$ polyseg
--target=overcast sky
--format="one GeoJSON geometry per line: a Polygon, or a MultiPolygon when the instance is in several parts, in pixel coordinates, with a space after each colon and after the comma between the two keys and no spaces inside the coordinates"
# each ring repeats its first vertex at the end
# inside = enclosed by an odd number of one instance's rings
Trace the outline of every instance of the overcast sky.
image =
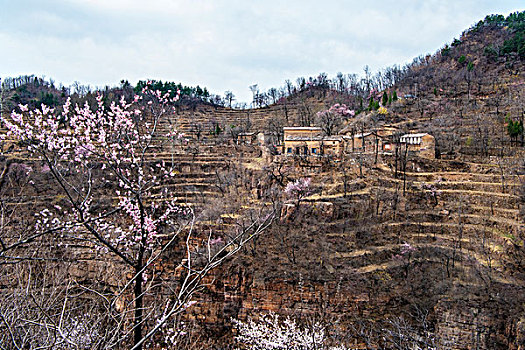
{"type": "Polygon", "coordinates": [[[257,84],[262,91],[282,85],[287,78],[293,81],[300,76],[313,76],[325,71],[331,78],[339,72],[362,74],[363,67],[368,64],[373,71],[395,64],[403,65],[419,55],[434,52],[476,22],[491,13],[507,14],[525,8],[522,0],[400,0],[394,1],[350,0],[121,0],[0,0],[0,77],[28,74],[43,75],[65,85],[78,81],[93,86],[118,85],[123,78],[135,83],[140,79],[160,79],[207,87],[213,93],[222,94],[227,90],[232,90],[239,102],[251,100],[250,85],[257,84]]]}

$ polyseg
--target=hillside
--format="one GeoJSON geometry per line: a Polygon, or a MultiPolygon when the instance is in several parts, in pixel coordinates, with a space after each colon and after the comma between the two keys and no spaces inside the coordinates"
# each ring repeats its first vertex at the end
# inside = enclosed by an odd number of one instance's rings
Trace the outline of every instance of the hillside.
{"type": "Polygon", "coordinates": [[[306,320],[318,317],[342,329],[335,337],[342,337],[367,347],[408,348],[402,339],[408,337],[423,347],[432,342],[444,348],[465,349],[472,347],[490,349],[511,349],[521,346],[523,315],[523,289],[524,189],[525,154],[523,148],[511,141],[507,131],[506,118],[521,120],[524,109],[523,60],[513,55],[494,57],[486,47],[498,48],[515,33],[505,25],[485,23],[465,32],[454,44],[411,64],[401,80],[391,87],[401,98],[387,106],[387,116],[365,111],[355,119],[347,121],[348,125],[364,123],[367,130],[379,129],[385,125],[397,127],[400,132],[427,131],[436,136],[436,150],[441,159],[426,160],[415,157],[407,160],[406,169],[395,176],[395,160],[386,156],[377,165],[372,156],[364,159],[350,155],[345,162],[303,166],[285,161],[285,171],[275,163],[265,170],[270,175],[283,174],[290,179],[312,178],[312,195],[305,198],[297,212],[274,227],[257,246],[256,253],[237,258],[230,270],[218,279],[228,281],[219,292],[219,300],[208,313],[216,321],[268,311],[291,314],[306,320]],[[464,64],[458,62],[463,55],[467,58],[464,64]],[[360,163],[366,166],[360,177],[360,163]],[[468,61],[474,65],[470,71],[468,61]]]}
{"type": "MultiPolygon", "coordinates": [[[[173,168],[162,184],[152,186],[152,203],[166,195],[177,203],[187,205],[195,215],[194,234],[167,245],[162,258],[153,265],[146,296],[154,305],[148,312],[162,315],[165,300],[184,283],[184,243],[194,242],[202,264],[203,250],[213,237],[226,241],[264,215],[258,210],[274,208],[275,217],[270,225],[212,273],[205,276],[194,294],[195,303],[181,314],[191,336],[176,344],[181,348],[228,348],[232,346],[232,319],[256,318],[270,311],[289,316],[308,326],[320,321],[327,329],[329,341],[354,349],[522,349],[525,345],[525,150],[522,133],[511,139],[508,132],[509,121],[522,122],[525,115],[525,77],[522,38],[524,12],[504,18],[490,15],[432,55],[417,58],[409,66],[392,70],[396,78],[385,84],[378,78],[346,85],[321,79],[295,88],[274,103],[261,108],[240,110],[195,100],[178,103],[173,114],[159,122],[154,145],[142,159],[154,176],[167,163],[173,168]],[[318,113],[337,103],[344,104],[356,113],[336,120],[335,131],[374,132],[394,129],[394,138],[405,133],[425,132],[435,136],[435,158],[424,158],[413,152],[370,152],[345,152],[342,157],[294,157],[276,154],[283,139],[283,126],[323,126],[318,113]],[[265,144],[237,144],[240,132],[265,133],[265,144]],[[306,178],[311,180],[306,191],[298,196],[286,190],[288,184],[306,178]],[[175,130],[184,134],[172,141],[169,135],[175,130]]],[[[28,312],[3,306],[0,311],[14,320],[2,324],[3,331],[32,317],[45,305],[49,319],[60,318],[69,294],[80,295],[71,311],[106,315],[95,323],[123,331],[132,327],[123,312],[133,299],[131,290],[118,295],[133,273],[113,256],[94,249],[90,236],[51,235],[49,241],[32,234],[42,207],[56,213],[67,201],[46,165],[23,150],[24,142],[2,141],[1,180],[3,277],[0,281],[4,305],[22,304],[28,312]],[[22,296],[33,290],[29,304],[22,296]],[[14,241],[16,255],[6,248],[14,241]]],[[[9,101],[38,104],[50,93],[58,106],[63,102],[60,90],[33,81],[20,91],[20,86],[9,92],[9,101]]],[[[110,195],[119,179],[112,172],[110,178],[89,189],[99,195],[89,210],[94,212],[117,205],[120,195],[110,195]]],[[[63,173],[67,184],[86,176],[69,165],[63,173]]],[[[105,94],[105,104],[127,94],[125,89],[116,89],[105,94]]],[[[165,329],[155,339],[158,349],[172,335],[165,329]]],[[[74,98],[96,105],[96,97],[88,94],[74,98]]],[[[146,328],[155,326],[155,317],[144,321],[146,328]]],[[[91,163],[93,175],[104,169],[91,163]]]]}

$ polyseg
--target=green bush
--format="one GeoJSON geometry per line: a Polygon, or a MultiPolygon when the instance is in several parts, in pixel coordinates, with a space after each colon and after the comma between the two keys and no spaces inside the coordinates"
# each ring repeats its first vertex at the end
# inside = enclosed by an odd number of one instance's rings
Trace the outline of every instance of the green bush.
{"type": "Polygon", "coordinates": [[[525,59],[525,30],[516,33],[514,37],[505,41],[501,49],[502,54],[507,55],[512,53],[516,53],[520,59],[525,59]]]}
{"type": "Polygon", "coordinates": [[[493,46],[489,45],[484,49],[484,53],[486,57],[490,59],[494,59],[498,57],[498,52],[493,46]]]}
{"type": "Polygon", "coordinates": [[[523,122],[521,121],[513,121],[508,117],[506,118],[507,126],[507,132],[512,140],[517,140],[518,136],[522,135],[524,130],[523,122]]]}
{"type": "Polygon", "coordinates": [[[444,45],[446,46],[441,49],[441,55],[445,57],[448,56],[449,56],[450,52],[450,47],[448,45],[444,45]]]}
{"type": "Polygon", "coordinates": [[[388,96],[386,91],[384,91],[382,98],[382,104],[384,107],[387,103],[388,101],[388,96]]]}

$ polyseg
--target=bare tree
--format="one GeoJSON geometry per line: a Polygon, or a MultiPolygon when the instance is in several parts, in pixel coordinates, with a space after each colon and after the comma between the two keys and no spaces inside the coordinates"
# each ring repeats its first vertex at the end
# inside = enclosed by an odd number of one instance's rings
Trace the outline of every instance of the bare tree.
{"type": "Polygon", "coordinates": [[[251,91],[253,96],[252,101],[253,105],[255,106],[257,105],[257,101],[259,93],[258,84],[253,84],[255,85],[250,85],[249,87],[251,91]]]}
{"type": "Polygon", "coordinates": [[[232,103],[235,99],[235,95],[230,91],[225,91],[225,98],[228,103],[229,108],[233,107],[232,106],[232,103]]]}
{"type": "MultiPolygon", "coordinates": [[[[130,104],[123,99],[106,110],[101,94],[97,99],[97,107],[93,110],[88,106],[73,108],[69,101],[58,112],[45,107],[41,110],[29,111],[22,105],[20,113],[13,113],[11,118],[2,118],[10,137],[14,137],[27,147],[26,151],[41,162],[46,173],[56,184],[53,189],[61,198],[58,204],[44,202],[35,214],[36,222],[23,230],[30,231],[23,236],[14,234],[9,230],[2,230],[0,257],[8,266],[21,267],[19,261],[72,261],[80,241],[85,247],[85,255],[102,256],[121,272],[114,275],[127,275],[126,279],[115,277],[112,289],[83,275],[84,284],[61,278],[53,279],[65,283],[58,288],[48,288],[48,293],[35,304],[34,300],[37,290],[17,299],[34,315],[28,321],[24,313],[2,310],[4,317],[0,320],[10,335],[12,347],[17,348],[27,327],[18,327],[20,321],[44,334],[53,344],[74,342],[72,333],[63,326],[88,313],[98,321],[85,325],[90,329],[98,324],[97,332],[111,332],[108,336],[94,338],[104,342],[96,348],[109,348],[126,344],[133,349],[141,349],[167,322],[187,309],[195,292],[203,288],[203,280],[211,271],[237,252],[271,223],[274,212],[262,210],[254,219],[228,233],[194,232],[195,214],[192,208],[179,204],[167,184],[175,176],[177,164],[173,158],[155,162],[160,123],[167,115],[171,101],[168,95],[146,90],[130,104]],[[101,302],[93,309],[75,306],[82,301],[74,296],[79,288],[101,302]],[[174,262],[175,277],[159,276],[158,267],[166,259],[174,262]],[[61,301],[63,312],[46,313],[45,306],[58,304],[47,302],[46,298],[61,301]],[[32,243],[43,244],[45,249],[40,249],[32,243]]],[[[34,278],[26,274],[25,281],[30,291],[34,278]]]]}

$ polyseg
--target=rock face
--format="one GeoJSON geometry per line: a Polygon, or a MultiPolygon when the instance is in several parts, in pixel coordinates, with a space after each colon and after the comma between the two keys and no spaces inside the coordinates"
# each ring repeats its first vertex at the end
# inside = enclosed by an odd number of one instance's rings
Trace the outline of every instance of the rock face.
{"type": "Polygon", "coordinates": [[[478,302],[471,300],[458,302],[443,301],[439,302],[435,309],[437,321],[436,324],[436,335],[440,345],[444,348],[457,349],[523,349],[524,343],[524,338],[523,319],[512,310],[498,309],[498,306],[489,302],[482,306],[478,302]]]}
{"type": "Polygon", "coordinates": [[[287,315],[306,317],[314,317],[322,313],[327,313],[336,318],[346,313],[353,313],[360,314],[367,309],[366,305],[369,301],[369,296],[365,294],[357,295],[350,295],[348,291],[342,290],[339,281],[323,282],[306,282],[302,278],[298,281],[292,276],[288,279],[272,280],[265,281],[246,274],[246,269],[239,268],[227,274],[221,274],[216,276],[221,282],[216,284],[206,293],[201,295],[197,306],[190,311],[191,318],[204,320],[209,327],[215,328],[228,325],[231,318],[245,319],[249,316],[257,318],[258,315],[270,312],[287,315]]]}
{"type": "Polygon", "coordinates": [[[483,310],[471,306],[465,305],[461,308],[455,307],[451,305],[446,305],[446,303],[440,303],[436,309],[436,313],[438,318],[437,323],[437,334],[441,344],[444,348],[467,349],[488,349],[493,347],[488,347],[489,339],[495,334],[491,334],[491,319],[483,314],[483,310]]]}
{"type": "Polygon", "coordinates": [[[306,212],[317,217],[321,220],[325,220],[330,219],[334,216],[334,204],[330,202],[320,202],[316,201],[314,202],[300,202],[298,207],[297,203],[288,203],[284,204],[281,213],[281,220],[286,221],[292,220],[295,212],[300,211],[306,212]]]}
{"type": "Polygon", "coordinates": [[[516,340],[517,350],[525,350],[525,320],[524,318],[520,318],[516,325],[516,340]]]}

